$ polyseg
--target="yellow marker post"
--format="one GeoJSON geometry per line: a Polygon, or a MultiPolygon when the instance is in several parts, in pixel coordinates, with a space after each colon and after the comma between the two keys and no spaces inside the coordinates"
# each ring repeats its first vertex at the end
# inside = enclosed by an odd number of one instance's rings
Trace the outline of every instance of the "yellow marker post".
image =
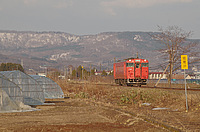
{"type": "Polygon", "coordinates": [[[187,95],[187,91],[186,82],[185,69],[188,69],[188,56],[186,55],[181,55],[181,69],[184,69],[184,75],[185,85],[185,89],[186,103],[186,112],[188,112],[188,108],[187,95]]]}
{"type": "Polygon", "coordinates": [[[188,69],[188,56],[186,55],[181,55],[181,69],[188,69]]]}

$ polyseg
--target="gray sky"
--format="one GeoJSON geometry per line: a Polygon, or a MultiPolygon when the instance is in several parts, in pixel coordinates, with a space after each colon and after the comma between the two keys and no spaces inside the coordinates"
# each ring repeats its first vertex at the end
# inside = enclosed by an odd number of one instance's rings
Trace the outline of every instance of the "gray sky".
{"type": "Polygon", "coordinates": [[[157,25],[165,27],[175,25],[180,27],[186,31],[193,31],[192,38],[196,38],[200,39],[200,0],[0,0],[0,30],[7,30],[30,31],[60,31],[78,35],[97,34],[102,32],[117,31],[158,31],[157,25]]]}

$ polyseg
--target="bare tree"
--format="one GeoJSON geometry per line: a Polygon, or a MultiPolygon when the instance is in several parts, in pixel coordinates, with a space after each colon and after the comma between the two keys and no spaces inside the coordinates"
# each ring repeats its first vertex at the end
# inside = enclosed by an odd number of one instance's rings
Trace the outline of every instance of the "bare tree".
{"type": "Polygon", "coordinates": [[[165,67],[167,67],[166,69],[168,72],[168,82],[171,88],[171,80],[173,73],[174,72],[179,69],[180,69],[180,61],[181,55],[185,54],[189,55],[190,58],[194,58],[189,62],[192,63],[198,61],[199,58],[195,58],[199,53],[196,49],[195,51],[195,47],[197,44],[196,42],[188,40],[188,39],[191,35],[191,32],[187,32],[183,30],[177,26],[170,26],[165,29],[161,28],[163,27],[158,26],[160,33],[152,36],[157,40],[161,41],[164,45],[164,48],[159,50],[160,54],[161,52],[161,57],[166,60],[165,67]]]}

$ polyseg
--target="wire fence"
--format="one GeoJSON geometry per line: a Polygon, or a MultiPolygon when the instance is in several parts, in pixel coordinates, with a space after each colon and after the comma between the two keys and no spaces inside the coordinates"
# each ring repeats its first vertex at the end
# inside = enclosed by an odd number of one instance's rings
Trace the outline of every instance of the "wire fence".
{"type": "MultiPolygon", "coordinates": [[[[200,79],[186,79],[186,83],[189,84],[200,84],[200,79]]],[[[173,84],[184,84],[184,79],[172,79],[171,82],[173,84]]],[[[149,79],[148,82],[155,83],[157,83],[158,79],[149,79]]],[[[161,79],[159,83],[168,83],[168,80],[166,79],[161,79]]]]}

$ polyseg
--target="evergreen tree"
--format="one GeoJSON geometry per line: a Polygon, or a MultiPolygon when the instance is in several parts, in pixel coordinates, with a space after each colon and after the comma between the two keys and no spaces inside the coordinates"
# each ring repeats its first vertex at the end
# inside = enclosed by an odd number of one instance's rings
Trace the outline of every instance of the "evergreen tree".
{"type": "Polygon", "coordinates": [[[91,71],[91,75],[95,75],[95,69],[94,67],[91,71]]]}
{"type": "Polygon", "coordinates": [[[77,76],[77,73],[75,69],[72,71],[72,77],[74,80],[77,76]]]}
{"type": "Polygon", "coordinates": [[[0,71],[8,71],[19,70],[23,72],[24,72],[24,71],[23,67],[19,64],[13,63],[2,63],[0,66],[0,71]]]}
{"type": "Polygon", "coordinates": [[[107,74],[105,70],[103,70],[101,75],[103,76],[107,76],[107,74]]]}
{"type": "Polygon", "coordinates": [[[82,66],[80,65],[77,69],[77,73],[79,78],[82,78],[82,66]]]}

